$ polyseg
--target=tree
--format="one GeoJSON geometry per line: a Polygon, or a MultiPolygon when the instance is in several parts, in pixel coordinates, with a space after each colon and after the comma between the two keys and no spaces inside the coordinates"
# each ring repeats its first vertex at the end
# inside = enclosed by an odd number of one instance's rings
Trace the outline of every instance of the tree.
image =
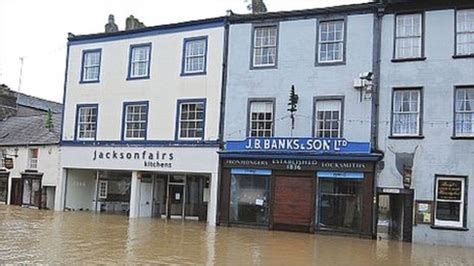
{"type": "Polygon", "coordinates": [[[50,131],[54,128],[53,117],[53,115],[51,109],[48,109],[46,120],[46,124],[45,127],[50,131]]]}

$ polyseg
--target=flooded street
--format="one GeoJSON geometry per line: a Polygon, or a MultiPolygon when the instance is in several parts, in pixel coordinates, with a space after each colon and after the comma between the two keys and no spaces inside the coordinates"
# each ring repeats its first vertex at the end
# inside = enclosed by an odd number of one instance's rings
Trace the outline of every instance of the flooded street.
{"type": "Polygon", "coordinates": [[[261,230],[223,227],[209,227],[205,224],[189,221],[185,222],[143,218],[130,220],[126,216],[108,215],[100,215],[84,212],[74,212],[58,213],[26,209],[10,206],[0,205],[0,264],[11,263],[151,263],[169,264],[246,265],[252,264],[273,265],[456,265],[474,265],[474,249],[468,249],[409,244],[391,241],[377,241],[352,238],[261,230]]]}

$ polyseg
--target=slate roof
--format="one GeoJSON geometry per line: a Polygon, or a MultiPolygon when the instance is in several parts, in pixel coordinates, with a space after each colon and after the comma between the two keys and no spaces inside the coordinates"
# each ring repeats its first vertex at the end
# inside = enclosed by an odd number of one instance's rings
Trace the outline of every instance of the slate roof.
{"type": "Polygon", "coordinates": [[[58,114],[62,112],[62,104],[55,102],[46,100],[36,97],[28,95],[18,92],[16,92],[17,96],[17,104],[20,105],[44,111],[48,111],[50,108],[52,112],[58,114]]]}
{"type": "Polygon", "coordinates": [[[33,145],[54,144],[58,144],[60,140],[61,120],[61,114],[53,114],[53,124],[54,126],[52,130],[46,128],[47,113],[43,114],[45,115],[22,117],[14,116],[0,122],[0,146],[12,146],[33,145]]]}

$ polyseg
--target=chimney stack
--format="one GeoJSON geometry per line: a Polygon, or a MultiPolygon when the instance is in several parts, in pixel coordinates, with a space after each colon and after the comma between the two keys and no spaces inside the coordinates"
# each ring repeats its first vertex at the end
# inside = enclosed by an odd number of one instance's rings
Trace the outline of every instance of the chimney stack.
{"type": "Polygon", "coordinates": [[[108,23],[106,24],[105,25],[105,31],[106,33],[110,33],[119,31],[117,24],[115,24],[114,17],[114,15],[110,14],[108,19],[108,23]]]}
{"type": "Polygon", "coordinates": [[[144,23],[141,22],[136,18],[132,15],[130,15],[126,20],[126,26],[125,30],[131,30],[136,29],[143,28],[145,27],[144,23]]]}
{"type": "Polygon", "coordinates": [[[267,11],[267,9],[265,3],[264,4],[263,0],[252,0],[251,8],[252,12],[252,14],[266,13],[267,11]]]}
{"type": "Polygon", "coordinates": [[[16,93],[8,88],[9,87],[3,84],[0,84],[0,121],[4,120],[7,118],[15,115],[17,111],[17,97],[16,93]]]}

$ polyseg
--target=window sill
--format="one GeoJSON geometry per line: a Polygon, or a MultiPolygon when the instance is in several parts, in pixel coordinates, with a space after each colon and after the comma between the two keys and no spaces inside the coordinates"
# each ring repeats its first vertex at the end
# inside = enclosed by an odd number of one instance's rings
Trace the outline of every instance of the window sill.
{"type": "Polygon", "coordinates": [[[344,61],[340,61],[338,62],[316,62],[315,66],[318,67],[323,66],[321,67],[328,66],[337,66],[344,65],[347,63],[344,61]]]}
{"type": "Polygon", "coordinates": [[[205,75],[208,73],[205,71],[201,72],[187,73],[185,73],[183,72],[179,75],[183,77],[184,76],[194,76],[205,75]]]}
{"type": "Polygon", "coordinates": [[[394,135],[387,137],[390,139],[423,139],[426,137],[422,136],[392,136],[394,135]]]}
{"type": "Polygon", "coordinates": [[[79,83],[80,84],[87,84],[100,83],[100,80],[96,80],[86,81],[81,80],[79,83]]]}
{"type": "Polygon", "coordinates": [[[253,66],[253,65],[249,68],[252,70],[258,70],[263,69],[261,70],[268,69],[277,69],[277,66],[276,65],[270,66],[253,66]]]}
{"type": "Polygon", "coordinates": [[[431,228],[437,230],[443,230],[460,231],[469,231],[469,229],[465,227],[456,227],[442,226],[438,226],[432,225],[431,228]]]}
{"type": "Polygon", "coordinates": [[[469,54],[465,55],[453,55],[452,58],[455,59],[459,59],[470,58],[474,58],[474,54],[469,54]]]}
{"type": "Polygon", "coordinates": [[[126,81],[127,79],[127,81],[130,80],[137,80],[150,79],[150,76],[144,76],[142,77],[127,77],[126,81]]]}
{"type": "Polygon", "coordinates": [[[451,139],[456,140],[474,140],[474,135],[472,136],[452,136],[451,139]]]}
{"type": "Polygon", "coordinates": [[[426,57],[419,57],[417,58],[408,58],[396,59],[392,59],[391,62],[396,63],[406,62],[417,61],[425,61],[426,59],[426,57]]]}

